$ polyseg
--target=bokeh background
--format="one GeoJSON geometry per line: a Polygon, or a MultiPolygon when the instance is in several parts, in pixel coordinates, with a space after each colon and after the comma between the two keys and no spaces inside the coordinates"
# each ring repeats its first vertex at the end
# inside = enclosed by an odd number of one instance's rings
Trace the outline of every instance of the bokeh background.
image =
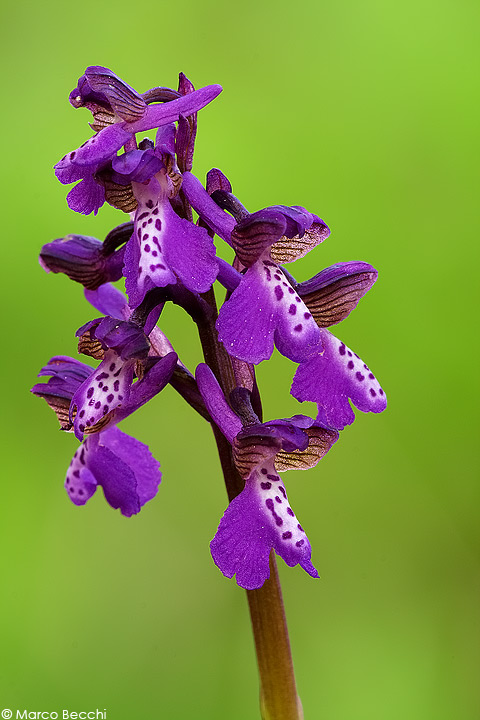
{"type": "MultiPolygon", "coordinates": [[[[401,3],[347,0],[331,3],[309,1],[140,3],[45,2],[3,4],[1,28],[2,87],[3,311],[2,435],[0,708],[52,711],[107,709],[109,720],[258,718],[256,666],[244,593],[214,567],[208,545],[227,502],[210,430],[169,388],[122,427],[148,444],[162,463],[163,481],[158,497],[129,521],[106,505],[101,490],[83,509],[71,505],[63,489],[64,474],[77,443],[72,436],[59,433],[52,411],[28,392],[40,367],[54,354],[76,354],[75,330],[94,315],[78,287],[62,276],[44,274],[36,260],[41,244],[72,232],[102,237],[125,216],[105,206],[96,218],[74,215],[65,204],[66,189],[54,179],[52,164],[87,138],[89,113],[71,108],[67,96],[88,64],[105,64],[140,91],[158,84],[175,87],[180,69],[197,85],[222,83],[224,93],[200,114],[194,170],[202,180],[210,166],[220,167],[230,178],[236,193],[251,211],[273,203],[300,204],[321,215],[332,228],[330,239],[291,269],[302,280],[335,262],[362,259],[378,267],[380,280],[336,333],[372,367],[388,393],[390,407],[380,416],[359,414],[317,469],[285,478],[291,501],[309,535],[320,582],[279,562],[299,687],[306,718],[324,720],[474,720],[480,716],[479,688],[477,383],[478,333],[473,322],[478,290],[477,178],[478,160],[478,6],[469,0],[406,0],[401,3]]],[[[282,417],[315,408],[300,406],[287,394],[294,366],[278,355],[259,369],[266,417],[282,417]]],[[[191,368],[201,357],[193,331],[177,309],[169,307],[161,324],[191,368]]]]}

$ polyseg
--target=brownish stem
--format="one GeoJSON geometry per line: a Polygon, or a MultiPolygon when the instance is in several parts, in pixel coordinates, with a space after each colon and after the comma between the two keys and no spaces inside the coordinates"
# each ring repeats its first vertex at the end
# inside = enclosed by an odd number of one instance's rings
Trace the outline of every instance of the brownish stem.
{"type": "Polygon", "coordinates": [[[261,683],[260,692],[261,713],[263,720],[303,720],[303,713],[301,703],[297,693],[286,619],[275,557],[272,549],[270,556],[270,577],[260,589],[247,591],[251,619],[255,642],[260,679],[261,683]]]}
{"type": "MultiPolygon", "coordinates": [[[[260,680],[260,707],[262,720],[303,720],[303,713],[297,693],[284,606],[273,549],[270,555],[270,577],[260,589],[246,591],[248,600],[257,658],[260,680]]],[[[227,396],[235,386],[235,376],[230,359],[222,345],[218,342],[215,327],[217,312],[213,289],[203,296],[212,309],[212,315],[198,324],[205,360],[213,371],[227,396]]],[[[242,491],[244,483],[234,464],[231,445],[213,422],[212,427],[217,445],[228,496],[230,501],[242,491]]],[[[259,409],[261,413],[261,405],[258,398],[259,409]]]]}

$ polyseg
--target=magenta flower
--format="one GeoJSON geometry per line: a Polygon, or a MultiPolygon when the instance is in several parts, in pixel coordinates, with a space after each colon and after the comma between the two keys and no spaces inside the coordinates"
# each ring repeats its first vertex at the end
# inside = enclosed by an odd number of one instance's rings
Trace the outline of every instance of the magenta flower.
{"type": "Polygon", "coordinates": [[[269,576],[269,556],[272,549],[291,567],[298,564],[310,575],[316,578],[318,574],[311,561],[311,547],[306,534],[289,503],[285,487],[278,474],[279,470],[313,467],[338,439],[338,431],[322,427],[306,416],[298,415],[291,418],[261,423],[255,417],[244,425],[228,404],[213,374],[207,365],[199,364],[196,373],[198,385],[212,418],[232,445],[236,466],[245,481],[245,488],[228,506],[210,546],[214,561],[225,576],[230,578],[236,575],[236,583],[246,589],[260,588],[269,576]]]}

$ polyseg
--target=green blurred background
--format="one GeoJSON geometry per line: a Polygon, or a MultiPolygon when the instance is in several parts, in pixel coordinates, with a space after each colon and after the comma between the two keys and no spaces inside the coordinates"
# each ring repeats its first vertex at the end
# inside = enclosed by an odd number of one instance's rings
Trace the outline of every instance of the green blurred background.
{"type": "MultiPolygon", "coordinates": [[[[478,6],[468,0],[294,2],[194,3],[62,2],[4,4],[2,12],[3,163],[3,442],[1,524],[1,613],[0,708],[57,711],[107,709],[109,720],[184,718],[245,720],[258,717],[256,668],[244,593],[214,567],[208,545],[227,502],[210,431],[169,388],[122,427],[148,444],[162,463],[163,481],[158,497],[129,521],[105,504],[101,491],[82,509],[71,505],[63,489],[64,474],[77,442],[59,432],[52,411],[28,393],[40,367],[54,354],[76,354],[74,331],[94,315],[78,287],[62,276],[45,274],[36,263],[41,244],[71,232],[101,237],[125,216],[105,206],[96,218],[76,215],[66,208],[66,190],[54,179],[52,164],[87,138],[89,113],[69,107],[68,94],[87,65],[104,63],[141,92],[156,84],[175,86],[180,69],[197,85],[222,83],[224,93],[200,114],[194,170],[201,179],[212,165],[221,168],[230,178],[236,193],[251,211],[273,203],[300,204],[321,215],[332,228],[330,239],[291,269],[300,280],[337,261],[366,260],[379,268],[379,282],[336,332],[375,370],[390,399],[387,411],[379,416],[361,414],[317,469],[286,478],[291,503],[309,535],[320,582],[279,562],[299,687],[307,720],[474,720],[480,716],[478,683],[479,653],[476,408],[478,341],[472,323],[478,284],[478,237],[474,232],[478,147],[477,42],[478,6]]],[[[258,370],[268,419],[308,410],[287,395],[294,366],[277,355],[258,370]]],[[[175,308],[168,308],[162,325],[190,368],[201,358],[193,331],[175,308]]]]}

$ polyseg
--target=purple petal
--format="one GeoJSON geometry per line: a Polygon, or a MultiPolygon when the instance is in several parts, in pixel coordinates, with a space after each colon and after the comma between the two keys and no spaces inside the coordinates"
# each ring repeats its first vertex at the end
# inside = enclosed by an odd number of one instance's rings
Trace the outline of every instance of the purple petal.
{"type": "Polygon", "coordinates": [[[286,278],[280,268],[270,261],[263,259],[254,264],[245,274],[239,286],[221,308],[216,326],[221,340],[230,354],[243,360],[256,364],[270,357],[273,351],[274,341],[281,353],[295,361],[305,359],[320,342],[320,331],[308,310],[286,278]]]}
{"type": "Polygon", "coordinates": [[[332,428],[341,429],[352,423],[355,417],[348,401],[349,397],[356,407],[363,412],[382,412],[386,406],[386,396],[375,377],[366,364],[343,343],[326,330],[321,329],[324,350],[299,365],[292,384],[291,394],[300,401],[317,401],[319,410],[318,421],[332,428]]]}
{"type": "Polygon", "coordinates": [[[104,186],[96,182],[93,178],[93,175],[85,178],[73,188],[70,191],[67,196],[67,203],[70,209],[76,212],[87,215],[93,212],[95,216],[99,208],[105,203],[105,191],[104,186]]]}
{"type": "Polygon", "coordinates": [[[168,235],[166,250],[166,257],[169,265],[188,289],[200,293],[208,291],[217,277],[218,271],[215,247],[212,239],[204,228],[199,227],[176,215],[169,203],[166,203],[164,217],[166,225],[165,231],[168,235]]]}
{"type": "Polygon", "coordinates": [[[146,113],[141,119],[133,123],[124,124],[124,127],[133,133],[142,132],[170,123],[175,122],[179,119],[180,115],[186,117],[196,112],[204,107],[217,97],[223,89],[220,85],[210,85],[195,91],[175,100],[161,104],[156,104],[148,106],[146,113]]]}
{"type": "Polygon", "coordinates": [[[217,190],[224,190],[225,192],[232,193],[232,186],[230,182],[226,176],[220,170],[216,168],[212,168],[207,174],[206,179],[206,190],[209,195],[211,195],[217,190]]]}
{"type": "MultiPolygon", "coordinates": [[[[77,166],[97,166],[116,155],[118,150],[131,138],[132,132],[122,126],[122,124],[116,123],[103,128],[95,135],[90,138],[81,146],[76,150],[68,154],[68,163],[77,166]]],[[[66,155],[60,162],[62,163],[67,157],[66,155]]]]}
{"type": "Polygon", "coordinates": [[[115,421],[118,423],[129,415],[134,412],[160,392],[169,383],[177,364],[178,358],[175,352],[171,352],[162,358],[158,359],[155,363],[145,374],[142,379],[133,384],[127,400],[118,409],[115,414],[115,421]]]}
{"type": "Polygon", "coordinates": [[[130,314],[130,310],[128,306],[126,296],[116,287],[109,283],[105,283],[95,290],[90,290],[86,289],[84,292],[86,298],[91,305],[104,314],[120,320],[127,320],[130,314]]]}
{"type": "Polygon", "coordinates": [[[116,114],[124,120],[128,122],[132,122],[139,119],[144,115],[147,106],[143,99],[133,88],[128,85],[109,69],[101,66],[91,66],[86,69],[85,74],[88,84],[94,92],[104,98],[116,114]]]}
{"type": "Polygon", "coordinates": [[[359,301],[373,285],[377,278],[378,273],[370,264],[362,262],[344,262],[328,267],[309,280],[296,286],[296,290],[307,306],[319,326],[328,327],[346,318],[357,305],[359,301]]]}
{"type": "Polygon", "coordinates": [[[232,245],[239,259],[245,267],[250,267],[264,254],[265,250],[274,244],[286,233],[287,225],[286,219],[282,213],[268,208],[249,215],[238,223],[234,228],[231,234],[232,245]]]}
{"type": "Polygon", "coordinates": [[[242,427],[241,421],[228,404],[217,380],[209,366],[201,362],[197,367],[195,374],[199,390],[202,396],[206,406],[213,420],[228,440],[232,443],[236,435],[241,431],[242,427]]]}
{"type": "Polygon", "coordinates": [[[237,222],[230,215],[218,207],[218,205],[213,201],[200,182],[195,176],[188,172],[183,174],[182,189],[189,202],[195,210],[210,228],[220,237],[231,245],[231,233],[237,222]]]}
{"type": "MultiPolygon", "coordinates": [[[[160,464],[151,454],[148,447],[134,438],[122,432],[115,426],[101,433],[98,437],[98,443],[92,456],[88,458],[88,463],[97,480],[98,484],[102,486],[108,503],[114,508],[119,508],[124,516],[128,517],[139,512],[142,506],[156,495],[161,481],[160,464]]],[[[88,438],[88,443],[94,438],[88,438]]]]}
{"type": "Polygon", "coordinates": [[[289,504],[285,489],[275,469],[272,458],[251,474],[246,483],[245,488],[229,505],[221,521],[216,534],[210,545],[214,561],[224,575],[230,578],[235,574],[238,585],[246,589],[260,588],[269,576],[269,555],[272,548],[279,554],[290,567],[299,564],[307,573],[316,578],[318,574],[311,562],[311,548],[307,537],[289,504]]]}

